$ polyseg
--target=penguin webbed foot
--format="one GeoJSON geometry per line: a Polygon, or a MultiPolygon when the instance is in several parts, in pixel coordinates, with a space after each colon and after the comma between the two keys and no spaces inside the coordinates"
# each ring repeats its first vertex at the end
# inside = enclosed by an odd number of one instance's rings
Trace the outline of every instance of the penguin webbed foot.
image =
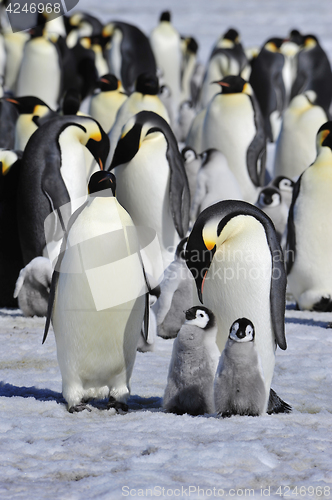
{"type": "Polygon", "coordinates": [[[107,410],[112,409],[112,408],[116,410],[116,412],[120,414],[124,414],[128,412],[129,408],[127,404],[116,400],[114,397],[110,396],[109,400],[107,404],[107,410]]]}
{"type": "Polygon", "coordinates": [[[292,411],[292,407],[281,399],[271,387],[268,405],[267,412],[270,416],[272,414],[285,413],[289,413],[292,411]]]}
{"type": "Polygon", "coordinates": [[[313,306],[312,310],[318,312],[332,312],[332,300],[330,296],[325,296],[327,297],[321,297],[321,300],[315,304],[313,306]]]}
{"type": "Polygon", "coordinates": [[[88,407],[86,403],[81,403],[76,405],[75,405],[68,408],[68,412],[71,413],[76,413],[81,412],[85,410],[86,410],[89,412],[93,411],[88,407]]]}

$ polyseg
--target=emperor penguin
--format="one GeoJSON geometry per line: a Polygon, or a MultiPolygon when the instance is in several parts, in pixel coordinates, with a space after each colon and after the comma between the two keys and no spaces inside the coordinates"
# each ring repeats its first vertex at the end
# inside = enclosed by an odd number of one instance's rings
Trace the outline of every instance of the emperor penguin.
{"type": "Polygon", "coordinates": [[[23,268],[20,272],[17,279],[14,292],[14,298],[18,298],[18,305],[25,316],[47,316],[48,303],[52,276],[52,265],[50,259],[43,257],[36,257],[23,268]]]}
{"type": "Polygon", "coordinates": [[[181,99],[181,77],[182,55],[182,50],[181,37],[178,31],[176,30],[171,21],[171,14],[168,10],[161,13],[159,25],[150,33],[150,42],[156,61],[157,67],[160,72],[160,79],[161,83],[166,85],[170,88],[172,102],[171,111],[171,124],[176,122],[181,99]]]}
{"type": "Polygon", "coordinates": [[[19,116],[16,122],[15,131],[15,138],[14,149],[24,151],[26,145],[32,134],[37,130],[40,125],[50,119],[51,119],[58,115],[42,100],[34,96],[25,96],[21,97],[7,97],[3,99],[12,104],[17,109],[19,116]]]}
{"type": "Polygon", "coordinates": [[[271,38],[264,44],[253,65],[249,80],[258,101],[263,117],[267,136],[270,142],[275,142],[279,134],[281,125],[282,114],[286,104],[286,92],[283,77],[283,69],[285,60],[285,56],[281,53],[280,48],[284,39],[275,38],[271,38]]]}
{"type": "Polygon", "coordinates": [[[225,156],[218,149],[210,149],[202,154],[203,159],[201,167],[197,175],[197,178],[195,194],[191,204],[190,219],[193,226],[199,213],[209,206],[219,201],[230,199],[239,200],[243,199],[242,192],[236,177],[230,169],[225,156]]]}
{"type": "Polygon", "coordinates": [[[332,122],[330,121],[320,127],[317,136],[317,156],[314,162],[302,174],[295,185],[293,193],[293,198],[289,213],[286,255],[287,259],[288,289],[293,295],[298,306],[301,310],[332,311],[332,265],[330,257],[330,250],[332,242],[332,233],[328,216],[331,206],[332,172],[332,122]]]}
{"type": "Polygon", "coordinates": [[[151,228],[156,231],[165,267],[172,261],[175,249],[180,239],[186,236],[189,224],[189,218],[190,198],[188,182],[181,155],[179,151],[175,137],[168,123],[158,114],[148,111],[141,111],[127,122],[122,131],[122,135],[115,150],[112,162],[109,169],[114,171],[117,181],[117,196],[119,201],[128,212],[137,226],[143,226],[151,228]]]}
{"type": "Polygon", "coordinates": [[[237,75],[247,79],[249,75],[249,71],[248,60],[242,45],[239,32],[233,28],[229,28],[219,39],[212,50],[204,77],[199,99],[199,108],[202,109],[206,108],[211,100],[218,92],[218,87],[211,83],[222,80],[225,77],[231,75],[237,75]]]}
{"type": "Polygon", "coordinates": [[[250,84],[239,76],[230,75],[217,83],[222,91],[213,98],[207,108],[202,128],[202,137],[201,150],[197,150],[198,153],[213,148],[220,150],[226,157],[229,167],[237,179],[242,192],[243,199],[251,203],[256,201],[258,188],[264,185],[265,179],[266,141],[261,113],[250,84]]]}
{"type": "Polygon", "coordinates": [[[158,95],[159,89],[159,85],[158,78],[154,75],[147,73],[143,73],[137,78],[135,90],[124,102],[118,110],[114,124],[108,134],[110,139],[110,150],[107,161],[108,165],[112,161],[113,155],[123,127],[131,117],[144,110],[151,111],[160,115],[169,123],[170,121],[167,110],[158,95]]]}
{"type": "Polygon", "coordinates": [[[0,248],[0,307],[17,307],[17,301],[13,296],[16,281],[20,271],[23,266],[23,259],[19,240],[17,218],[17,194],[22,152],[10,150],[0,150],[0,239],[1,243],[0,248]]]}
{"type": "Polygon", "coordinates": [[[89,183],[89,196],[86,202],[75,212],[70,220],[59,258],[52,279],[48,313],[43,342],[46,338],[50,323],[52,321],[57,349],[57,356],[62,378],[62,392],[71,413],[83,410],[90,399],[101,399],[108,398],[108,407],[123,410],[127,409],[126,403],[130,393],[130,381],[136,355],[137,346],[145,310],[145,283],[144,272],[139,254],[139,246],[135,227],[131,218],[114,197],[115,189],[115,180],[113,174],[106,172],[97,172],[91,176],[89,183]]]}
{"type": "Polygon", "coordinates": [[[328,116],[332,98],[332,71],[330,62],[324,50],[321,46],[318,39],[315,35],[309,34],[303,36],[303,40],[301,48],[296,56],[296,60],[297,70],[296,77],[291,90],[291,98],[298,94],[303,93],[308,90],[312,90],[316,93],[317,97],[315,104],[322,107],[328,116]]]}
{"type": "Polygon", "coordinates": [[[57,117],[43,124],[31,137],[23,153],[18,188],[18,226],[23,258],[25,265],[37,256],[47,256],[53,261],[51,247],[46,249],[46,244],[55,245],[55,256],[59,249],[64,229],[67,225],[70,216],[83,202],[87,194],[87,182],[92,173],[90,164],[86,163],[84,149],[87,148],[95,158],[98,170],[103,168],[107,157],[109,146],[109,139],[99,124],[90,117],[82,116],[66,116],[57,117]],[[54,210],[58,212],[59,218],[46,219],[54,210]]]}
{"type": "Polygon", "coordinates": [[[163,279],[160,284],[160,295],[157,304],[157,313],[156,317],[157,327],[157,335],[165,339],[175,338],[185,320],[185,311],[194,305],[193,294],[193,279],[191,274],[186,265],[184,255],[187,238],[183,238],[177,246],[174,260],[165,270],[163,279]]]}
{"type": "Polygon", "coordinates": [[[57,108],[61,92],[61,81],[62,77],[61,58],[57,47],[55,43],[43,35],[43,26],[34,27],[34,32],[29,41],[25,44],[23,57],[17,80],[15,95],[18,97],[31,95],[41,98],[54,112],[57,108]]]}
{"type": "Polygon", "coordinates": [[[230,330],[229,335],[218,365],[214,385],[214,394],[215,410],[221,417],[229,417],[233,415],[241,415],[258,416],[263,414],[266,410],[266,391],[260,358],[254,343],[255,332],[253,323],[246,318],[239,318],[232,323],[230,330]]]}
{"type": "Polygon", "coordinates": [[[297,179],[308,166],[315,160],[316,154],[316,138],[318,129],[328,120],[327,114],[322,107],[316,104],[317,100],[317,95],[313,90],[308,90],[302,94],[294,96],[284,113],[282,125],[279,137],[277,141],[276,146],[274,165],[274,176],[286,176],[292,179],[297,179]]]}
{"type": "Polygon", "coordinates": [[[282,194],[278,188],[274,186],[270,185],[263,188],[259,193],[258,198],[255,205],[262,210],[265,214],[269,216],[272,221],[274,225],[279,242],[281,242],[287,223],[289,207],[283,200],[282,194]]]}
{"type": "Polygon", "coordinates": [[[112,21],[103,27],[102,34],[106,39],[110,40],[110,48],[108,54],[108,60],[110,72],[116,76],[122,83],[126,91],[130,93],[134,91],[136,81],[140,74],[147,73],[156,76],[157,70],[155,58],[148,37],[137,27],[131,24],[119,21],[112,21]]]}
{"type": "Polygon", "coordinates": [[[112,127],[115,121],[117,113],[122,104],[127,100],[128,96],[125,92],[121,82],[113,74],[105,74],[97,80],[96,91],[90,100],[89,113],[94,119],[98,121],[107,134],[112,127]]]}
{"type": "Polygon", "coordinates": [[[66,43],[69,48],[73,48],[77,43],[80,38],[94,36],[102,34],[103,26],[99,19],[86,12],[76,12],[68,17],[64,17],[65,25],[67,34],[66,43]]]}
{"type": "Polygon", "coordinates": [[[197,41],[192,37],[187,37],[182,39],[181,48],[182,46],[182,53],[181,76],[181,102],[190,101],[195,102],[195,92],[196,90],[194,85],[193,80],[197,66],[197,54],[199,47],[197,41]]]}
{"type": "Polygon", "coordinates": [[[5,91],[14,95],[16,88],[16,83],[18,74],[22,60],[24,51],[24,47],[26,43],[30,38],[29,33],[23,31],[14,33],[10,30],[4,32],[4,41],[6,53],[7,54],[6,61],[5,73],[4,78],[4,87],[5,91]]]}
{"type": "Polygon", "coordinates": [[[217,332],[215,318],[211,310],[202,306],[195,306],[186,311],[185,315],[186,319],[174,342],[165,391],[163,401],[163,406],[165,410],[181,415],[187,413],[194,416],[215,413],[214,402],[213,383],[220,353],[215,341],[217,332]]]}
{"type": "Polygon", "coordinates": [[[186,251],[186,262],[195,280],[199,300],[215,313],[218,328],[217,343],[221,352],[224,348],[229,334],[229,326],[239,317],[250,317],[255,327],[255,344],[261,359],[266,393],[264,412],[267,408],[275,361],[275,353],[277,345],[284,350],[286,346],[284,319],[285,311],[286,277],[282,251],[272,222],[260,209],[243,201],[225,200],[206,208],[198,217],[189,236],[186,251]]]}

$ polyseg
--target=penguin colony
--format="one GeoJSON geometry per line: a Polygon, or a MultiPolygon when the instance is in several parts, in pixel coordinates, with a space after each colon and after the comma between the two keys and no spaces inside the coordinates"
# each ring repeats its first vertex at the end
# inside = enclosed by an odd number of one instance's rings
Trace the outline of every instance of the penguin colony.
{"type": "Polygon", "coordinates": [[[107,399],[107,407],[126,412],[136,351],[153,351],[155,336],[175,339],[163,401],[164,410],[178,414],[230,416],[288,412],[292,409],[271,389],[277,348],[287,349],[284,320],[287,289],[299,309],[332,312],[331,224],[326,215],[331,213],[332,167],[332,122],[330,118],[332,95],[332,67],[316,36],[293,29],[283,38],[273,37],[254,50],[244,48],[238,31],[231,27],[217,39],[205,68],[198,60],[198,41],[176,31],[170,12],[163,12],[150,35],[133,25],[117,20],[101,20],[81,11],[52,23],[41,14],[30,32],[13,33],[4,17],[1,24],[1,45],[0,154],[0,307],[19,307],[26,316],[47,316],[43,343],[52,324],[55,336],[64,397],[71,413],[86,409],[90,399],[107,399]],[[274,143],[274,158],[270,172],[266,169],[267,143],[274,143]]]}

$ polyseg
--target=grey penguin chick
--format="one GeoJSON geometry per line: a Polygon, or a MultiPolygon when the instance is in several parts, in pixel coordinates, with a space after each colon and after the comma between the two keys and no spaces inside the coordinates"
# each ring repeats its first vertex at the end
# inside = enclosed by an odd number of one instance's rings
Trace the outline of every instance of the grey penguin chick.
{"type": "Polygon", "coordinates": [[[266,396],[264,377],[258,352],[254,343],[255,332],[253,323],[246,318],[240,318],[233,322],[225,347],[220,359],[216,374],[214,386],[214,399],[216,412],[223,417],[228,417],[234,414],[256,416],[264,414],[266,396]]]}
{"type": "Polygon", "coordinates": [[[18,298],[18,304],[20,308],[25,316],[47,316],[48,302],[53,269],[52,268],[51,262],[48,258],[42,257],[36,257],[25,266],[20,272],[16,284],[14,292],[14,298],[18,298]]]}
{"type": "Polygon", "coordinates": [[[178,414],[187,413],[196,416],[214,412],[213,383],[220,353],[216,343],[217,329],[213,312],[203,306],[195,306],[186,311],[186,320],[181,328],[173,345],[172,357],[170,363],[167,384],[164,395],[163,404],[165,410],[178,414]]]}

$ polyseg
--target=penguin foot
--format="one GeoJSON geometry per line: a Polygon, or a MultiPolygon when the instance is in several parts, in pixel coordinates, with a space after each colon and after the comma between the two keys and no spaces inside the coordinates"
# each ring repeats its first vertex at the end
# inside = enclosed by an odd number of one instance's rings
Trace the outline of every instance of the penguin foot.
{"type": "Polygon", "coordinates": [[[93,411],[88,407],[86,403],[80,403],[80,404],[73,406],[71,406],[68,410],[69,413],[77,413],[86,410],[89,412],[93,411]]]}
{"type": "Polygon", "coordinates": [[[268,414],[289,413],[292,411],[292,407],[281,399],[271,387],[267,411],[268,414]]]}
{"type": "Polygon", "coordinates": [[[118,414],[124,414],[128,412],[129,408],[127,404],[116,400],[115,398],[111,396],[107,404],[107,408],[108,410],[112,408],[114,408],[118,414]]]}
{"type": "Polygon", "coordinates": [[[315,304],[314,304],[312,309],[313,311],[322,312],[332,312],[332,300],[330,296],[326,296],[328,297],[322,297],[320,301],[315,304]]]}

